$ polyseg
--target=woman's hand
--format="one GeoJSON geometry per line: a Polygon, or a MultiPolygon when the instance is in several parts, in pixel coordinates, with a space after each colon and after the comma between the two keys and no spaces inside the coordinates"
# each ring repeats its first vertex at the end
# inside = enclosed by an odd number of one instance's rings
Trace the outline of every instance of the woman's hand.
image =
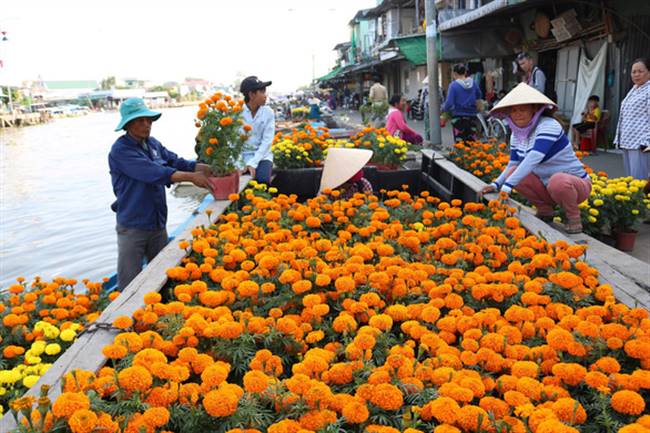
{"type": "Polygon", "coordinates": [[[492,192],[495,192],[497,189],[494,185],[490,184],[486,186],[480,191],[481,196],[482,195],[492,192]]]}

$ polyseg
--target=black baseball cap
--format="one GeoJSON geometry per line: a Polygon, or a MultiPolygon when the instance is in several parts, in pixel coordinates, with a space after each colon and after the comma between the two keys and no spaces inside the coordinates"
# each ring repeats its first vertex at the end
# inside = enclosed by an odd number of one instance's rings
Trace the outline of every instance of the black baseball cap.
{"type": "Polygon", "coordinates": [[[268,81],[264,82],[259,80],[257,76],[249,76],[242,81],[240,85],[240,92],[246,96],[249,92],[258,90],[263,89],[271,85],[273,81],[268,81]]]}

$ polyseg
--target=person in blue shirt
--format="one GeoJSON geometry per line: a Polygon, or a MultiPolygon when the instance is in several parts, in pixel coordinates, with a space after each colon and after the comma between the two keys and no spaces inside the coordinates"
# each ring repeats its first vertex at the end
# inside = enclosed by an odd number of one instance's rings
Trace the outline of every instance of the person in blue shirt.
{"type": "Polygon", "coordinates": [[[472,78],[467,76],[467,68],[463,65],[459,64],[454,66],[453,71],[453,75],[455,79],[449,86],[448,91],[447,98],[442,107],[442,111],[451,114],[455,140],[458,141],[462,140],[465,141],[475,140],[477,131],[477,102],[482,96],[479,88],[472,78]]]}
{"type": "Polygon", "coordinates": [[[123,291],[141,270],[144,257],[149,263],[164,247],[168,241],[166,229],[167,211],[165,187],[177,182],[188,181],[199,187],[208,188],[207,175],[211,173],[208,165],[186,160],[165,148],[159,141],[150,136],[152,123],[160,118],[161,114],[148,109],[141,98],[129,98],[120,105],[121,119],[115,131],[127,131],[117,139],[111,148],[108,158],[113,190],[117,200],[111,205],[111,209],[116,212],[118,247],[118,289],[123,291]]]}
{"type": "Polygon", "coordinates": [[[255,76],[249,76],[243,80],[240,86],[240,90],[244,97],[245,102],[242,114],[244,123],[252,127],[242,156],[245,167],[241,174],[249,173],[257,182],[270,184],[273,164],[273,156],[271,147],[275,133],[275,115],[272,109],[265,105],[267,100],[266,89],[272,82],[262,82],[255,76]]]}
{"type": "Polygon", "coordinates": [[[313,97],[308,101],[310,106],[310,111],[308,117],[308,119],[317,121],[321,119],[320,102],[321,102],[317,97],[313,97]]]}

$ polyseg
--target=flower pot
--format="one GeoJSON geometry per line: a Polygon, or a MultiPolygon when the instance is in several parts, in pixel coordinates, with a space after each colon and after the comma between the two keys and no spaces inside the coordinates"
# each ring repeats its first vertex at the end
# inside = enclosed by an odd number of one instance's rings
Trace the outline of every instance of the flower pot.
{"type": "Polygon", "coordinates": [[[637,231],[632,230],[626,231],[620,230],[615,233],[615,247],[622,251],[633,251],[636,237],[637,231]]]}
{"type": "Polygon", "coordinates": [[[274,177],[270,186],[277,188],[279,193],[290,195],[295,194],[302,200],[315,197],[317,195],[322,174],[322,167],[313,167],[311,168],[289,169],[284,169],[274,170],[274,177]]]}
{"type": "Polygon", "coordinates": [[[390,165],[378,163],[370,162],[365,165],[367,166],[374,167],[378,170],[397,170],[399,166],[394,165],[390,165]]]}
{"type": "Polygon", "coordinates": [[[210,190],[215,200],[227,200],[229,195],[238,193],[239,189],[239,173],[236,171],[228,175],[219,177],[213,176],[207,177],[210,184],[210,190]]]}

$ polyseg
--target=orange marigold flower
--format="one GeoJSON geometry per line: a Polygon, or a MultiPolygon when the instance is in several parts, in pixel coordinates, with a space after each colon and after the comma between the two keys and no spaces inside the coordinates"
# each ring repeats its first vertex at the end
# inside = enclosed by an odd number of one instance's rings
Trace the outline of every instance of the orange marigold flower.
{"type": "Polygon", "coordinates": [[[153,380],[151,373],[145,368],[138,365],[134,365],[123,370],[118,373],[118,380],[119,386],[129,392],[138,391],[143,392],[147,390],[151,387],[153,380]]]}
{"type": "Polygon", "coordinates": [[[76,410],[68,420],[68,424],[70,428],[73,433],[89,433],[93,431],[97,425],[98,417],[93,411],[85,409],[76,410]]]}
{"type": "Polygon", "coordinates": [[[403,406],[403,396],[401,391],[395,386],[391,384],[379,384],[374,389],[370,401],[376,406],[385,410],[397,410],[403,406]]]}
{"type": "Polygon", "coordinates": [[[163,426],[168,423],[170,417],[170,413],[166,408],[162,407],[156,407],[147,409],[143,414],[143,417],[146,423],[154,427],[159,428],[163,426]]]}
{"type": "Polygon", "coordinates": [[[239,399],[237,395],[232,392],[221,389],[217,390],[213,390],[207,393],[204,398],[202,404],[208,414],[214,417],[224,417],[232,415],[237,409],[239,399]]]}
{"type": "Polygon", "coordinates": [[[457,424],[465,431],[476,431],[487,430],[490,424],[489,417],[486,411],[478,406],[470,405],[466,405],[459,410],[458,413],[457,424]]]}
{"type": "Polygon", "coordinates": [[[518,377],[530,377],[535,378],[539,373],[539,367],[537,363],[530,361],[516,361],[511,368],[511,372],[513,376],[518,377]]]}
{"type": "Polygon", "coordinates": [[[614,393],[611,399],[611,404],[613,409],[620,413],[631,415],[639,415],[645,410],[645,402],[642,396],[638,392],[627,390],[622,390],[614,393]]]}
{"type": "Polygon", "coordinates": [[[145,304],[149,305],[161,302],[162,297],[159,293],[155,292],[150,292],[146,294],[145,293],[144,300],[145,304]]]}
{"type": "Polygon", "coordinates": [[[579,364],[575,363],[558,363],[553,366],[552,369],[553,374],[562,379],[563,382],[569,385],[573,386],[577,385],[582,382],[586,375],[587,371],[584,367],[579,364]]]}
{"type": "Polygon", "coordinates": [[[226,380],[229,374],[230,370],[229,364],[222,362],[218,362],[213,364],[206,367],[201,374],[201,378],[203,383],[207,385],[210,389],[218,386],[226,380]]]}
{"type": "Polygon", "coordinates": [[[114,320],[113,325],[116,328],[121,329],[125,329],[129,328],[133,325],[133,321],[130,317],[126,316],[120,316],[114,320]]]}
{"type": "Polygon", "coordinates": [[[56,418],[70,418],[75,411],[85,409],[89,409],[90,405],[90,400],[84,393],[78,392],[63,392],[52,405],[52,412],[56,418]]]}
{"type": "Polygon", "coordinates": [[[350,402],[343,407],[342,414],[348,422],[355,424],[359,424],[363,423],[368,419],[369,415],[369,411],[366,405],[363,401],[359,400],[355,400],[350,402]]]}
{"type": "Polygon", "coordinates": [[[455,423],[460,406],[453,398],[443,396],[429,402],[423,409],[421,414],[424,420],[429,420],[434,418],[440,422],[451,424],[455,423]]]}
{"type": "Polygon", "coordinates": [[[552,408],[560,420],[571,425],[580,424],[584,423],[587,419],[587,415],[585,410],[579,402],[571,398],[561,398],[553,403],[552,408]]]}
{"type": "Polygon", "coordinates": [[[247,392],[252,393],[262,393],[267,389],[271,382],[271,378],[261,371],[254,370],[252,371],[248,371],[244,376],[243,380],[244,388],[247,392]]]}

